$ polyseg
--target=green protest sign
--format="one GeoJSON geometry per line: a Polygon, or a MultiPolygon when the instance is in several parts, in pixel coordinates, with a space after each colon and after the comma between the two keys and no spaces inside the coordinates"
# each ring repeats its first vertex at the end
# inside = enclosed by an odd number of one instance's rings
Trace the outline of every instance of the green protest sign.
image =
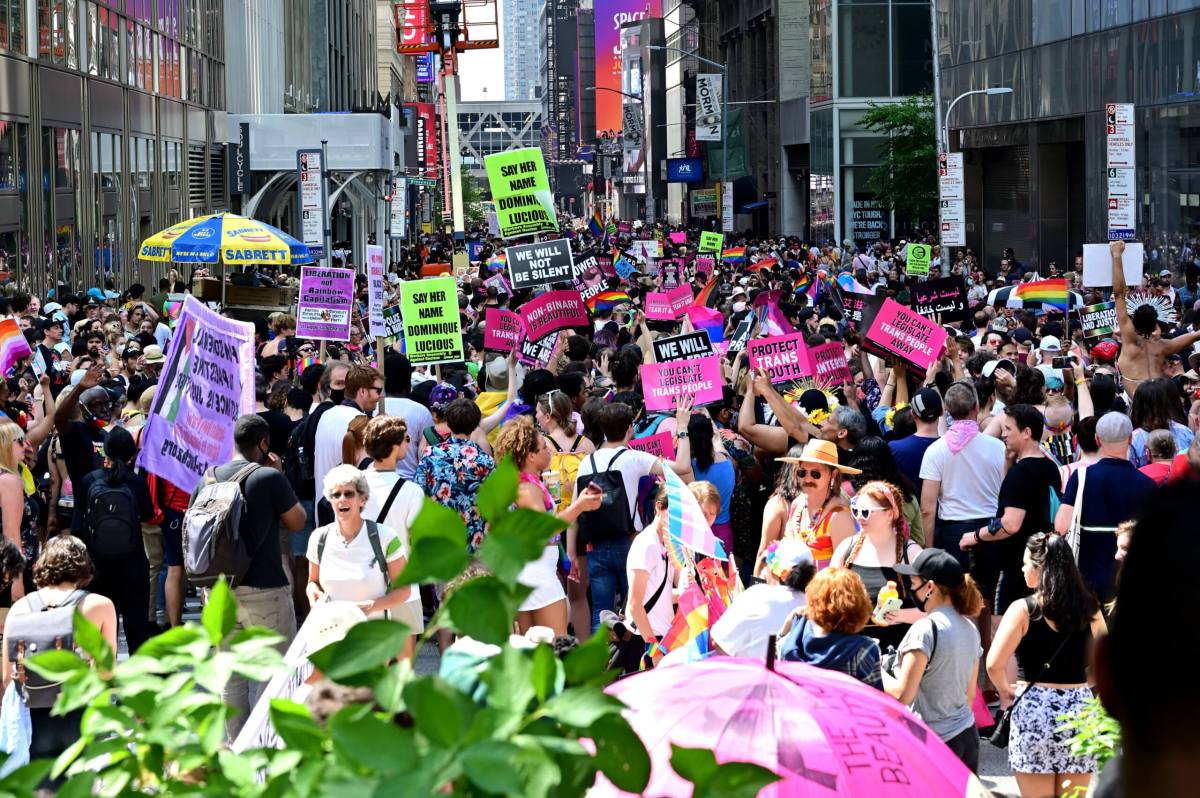
{"type": "Polygon", "coordinates": [[[706,231],[702,231],[700,235],[699,248],[699,252],[722,252],[724,234],[720,233],[706,231]]]}
{"type": "Polygon", "coordinates": [[[457,302],[458,289],[453,276],[444,276],[403,282],[401,286],[401,305],[406,353],[411,364],[431,364],[463,361],[462,335],[457,302]]]}
{"type": "Polygon", "coordinates": [[[930,271],[931,246],[917,243],[908,243],[907,248],[906,273],[912,276],[928,276],[930,271]]]}
{"type": "Polygon", "coordinates": [[[485,164],[489,185],[495,202],[500,236],[507,238],[559,231],[554,204],[541,149],[537,148],[526,148],[485,156],[485,164]]]}

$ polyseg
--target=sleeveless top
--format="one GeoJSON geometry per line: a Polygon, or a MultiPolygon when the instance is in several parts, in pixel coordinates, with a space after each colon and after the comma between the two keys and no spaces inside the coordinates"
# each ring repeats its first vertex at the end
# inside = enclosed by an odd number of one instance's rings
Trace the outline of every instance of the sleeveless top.
{"type": "MultiPolygon", "coordinates": [[[[875,566],[863,565],[852,561],[846,566],[861,578],[871,601],[873,614],[880,593],[886,586],[888,581],[894,582],[902,603],[901,608],[913,608],[917,606],[910,593],[907,579],[896,572],[893,566],[875,566]]],[[[886,650],[888,645],[898,647],[911,625],[906,623],[885,625],[876,625],[872,618],[860,633],[878,641],[882,650],[886,650]]],[[[908,546],[907,541],[902,550],[902,562],[909,563],[908,546]]],[[[849,551],[853,552],[853,542],[849,551]]]]}
{"type": "Polygon", "coordinates": [[[805,543],[810,549],[818,571],[829,566],[834,552],[834,548],[829,528],[834,517],[846,509],[839,505],[827,510],[823,508],[816,516],[808,518],[806,498],[802,495],[792,503],[789,520],[785,526],[783,536],[799,540],[805,543]]]}
{"type": "Polygon", "coordinates": [[[1029,618],[1028,629],[1016,648],[1019,681],[1027,681],[1036,678],[1039,683],[1072,684],[1082,684],[1088,681],[1086,669],[1092,633],[1090,623],[1086,628],[1066,633],[1052,629],[1047,622],[1037,601],[1031,596],[1024,599],[1029,618]],[[1043,666],[1052,659],[1051,666],[1043,671],[1043,666]]]}
{"type": "MultiPolygon", "coordinates": [[[[547,512],[551,512],[554,507],[553,498],[538,475],[524,472],[519,473],[519,482],[534,485],[539,488],[543,496],[544,507],[547,512]]],[[[546,546],[556,546],[561,538],[561,533],[557,533],[547,541],[546,546]]]]}

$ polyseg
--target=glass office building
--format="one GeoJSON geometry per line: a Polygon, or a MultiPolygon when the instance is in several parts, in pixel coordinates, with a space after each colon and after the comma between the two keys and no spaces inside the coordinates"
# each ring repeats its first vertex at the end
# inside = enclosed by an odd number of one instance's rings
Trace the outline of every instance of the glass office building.
{"type": "Polygon", "coordinates": [[[1019,262],[1045,271],[1050,261],[1069,265],[1084,243],[1106,241],[1108,233],[1105,104],[1136,104],[1136,233],[1163,267],[1184,257],[1200,235],[1200,0],[937,0],[942,93],[945,106],[964,91],[998,86],[1014,88],[1013,94],[963,99],[948,120],[950,149],[964,151],[968,244],[994,269],[1004,249],[1011,246],[1019,262]]]}
{"type": "MultiPolygon", "coordinates": [[[[910,95],[933,91],[930,7],[928,0],[810,0],[810,229],[814,241],[853,239],[860,247],[891,236],[898,230],[905,230],[911,222],[881,208],[866,183],[872,170],[878,165],[883,138],[860,127],[861,120],[873,104],[896,102],[910,95]]],[[[954,0],[972,5],[984,4],[975,0],[954,0]]]]}
{"type": "Polygon", "coordinates": [[[119,287],[153,278],[159,270],[136,260],[136,249],[142,238],[175,222],[225,205],[223,137],[216,133],[223,121],[225,86],[221,0],[0,0],[0,283],[12,283],[43,295],[58,282],[79,291],[110,276],[119,287]]]}

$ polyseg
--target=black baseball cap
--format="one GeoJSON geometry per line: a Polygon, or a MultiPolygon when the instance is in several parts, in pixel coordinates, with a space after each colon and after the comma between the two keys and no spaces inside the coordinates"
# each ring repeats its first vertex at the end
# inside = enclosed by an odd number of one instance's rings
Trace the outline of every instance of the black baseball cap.
{"type": "Polygon", "coordinates": [[[914,396],[911,403],[914,415],[922,421],[931,422],[937,420],[943,413],[943,405],[941,397],[936,389],[927,387],[919,390],[914,396]]]}
{"type": "Polygon", "coordinates": [[[949,553],[940,549],[933,548],[923,550],[910,564],[900,563],[893,567],[897,574],[909,576],[917,576],[945,587],[957,587],[964,582],[964,572],[960,563],[949,553]]]}

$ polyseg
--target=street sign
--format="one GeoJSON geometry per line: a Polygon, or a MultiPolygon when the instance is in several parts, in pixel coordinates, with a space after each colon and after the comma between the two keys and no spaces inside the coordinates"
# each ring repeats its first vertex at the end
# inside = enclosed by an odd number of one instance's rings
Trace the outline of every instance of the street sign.
{"type": "Polygon", "coordinates": [[[966,246],[965,223],[965,185],[962,153],[940,153],[938,159],[938,175],[940,207],[940,237],[943,246],[966,246]]]}
{"type": "Polygon", "coordinates": [[[1105,108],[1108,224],[1110,240],[1128,240],[1134,237],[1136,230],[1136,139],[1135,106],[1130,103],[1108,103],[1105,108]]]}
{"type": "Polygon", "coordinates": [[[407,179],[411,185],[422,187],[432,187],[437,185],[437,179],[415,177],[411,177],[407,179]]]}
{"type": "Polygon", "coordinates": [[[390,203],[390,237],[395,238],[404,238],[407,234],[407,181],[405,177],[396,178],[390,203]]]}
{"type": "Polygon", "coordinates": [[[324,257],[324,231],[327,220],[323,187],[323,168],[322,151],[318,149],[302,149],[297,151],[299,225],[301,234],[300,239],[315,257],[324,257]]]}

